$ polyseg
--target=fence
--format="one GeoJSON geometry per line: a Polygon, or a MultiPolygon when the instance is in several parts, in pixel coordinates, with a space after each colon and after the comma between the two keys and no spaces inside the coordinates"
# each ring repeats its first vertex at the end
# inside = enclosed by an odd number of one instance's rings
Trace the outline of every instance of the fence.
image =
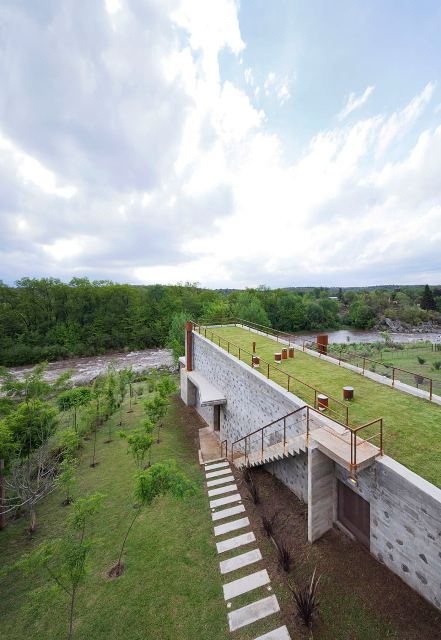
{"type": "MultiPolygon", "coordinates": [[[[292,393],[301,397],[314,407],[315,409],[330,413],[346,425],[349,425],[349,407],[341,401],[285,371],[279,367],[259,357],[260,362],[259,366],[268,379],[272,380],[292,393]],[[328,405],[326,408],[320,399],[320,395],[325,395],[328,399],[328,405]]],[[[225,338],[217,334],[209,328],[198,325],[194,325],[196,331],[242,361],[253,367],[254,354],[225,338]]]]}

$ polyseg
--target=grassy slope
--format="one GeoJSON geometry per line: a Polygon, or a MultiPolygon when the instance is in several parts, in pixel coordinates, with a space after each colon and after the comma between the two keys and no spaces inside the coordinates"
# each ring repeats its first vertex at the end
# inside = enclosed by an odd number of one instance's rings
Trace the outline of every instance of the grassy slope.
{"type": "MultiPolygon", "coordinates": [[[[283,361],[281,368],[338,399],[342,398],[342,386],[352,385],[355,390],[355,400],[350,403],[350,424],[355,425],[362,424],[379,417],[384,417],[385,441],[385,449],[386,453],[439,487],[441,487],[441,470],[439,462],[441,458],[441,407],[428,402],[374,382],[344,368],[320,360],[296,350],[294,359],[283,361]]],[[[215,332],[249,351],[252,351],[252,341],[256,341],[256,353],[271,363],[274,359],[274,352],[280,350],[274,340],[254,334],[240,328],[223,327],[215,329],[215,332]]],[[[274,374],[272,369],[270,377],[286,387],[285,376],[274,374]]],[[[293,391],[307,401],[312,400],[299,386],[293,391]]],[[[250,356],[244,356],[247,362],[250,356]]],[[[267,370],[262,368],[263,373],[267,370]]]]}
{"type": "MultiPolygon", "coordinates": [[[[224,638],[226,633],[226,609],[223,601],[215,547],[211,538],[212,526],[201,474],[193,449],[173,405],[166,426],[162,433],[162,442],[154,448],[154,460],[176,458],[180,466],[196,482],[198,489],[196,498],[181,502],[166,498],[157,503],[156,507],[145,511],[135,526],[128,542],[125,574],[116,581],[106,579],[106,571],[115,561],[126,525],[126,514],[131,514],[131,491],[134,466],[131,456],[126,454],[126,445],[118,438],[105,445],[106,431],[105,425],[99,435],[98,455],[99,465],[94,469],[89,468],[91,442],[86,443],[78,473],[79,494],[100,490],[107,495],[105,507],[96,526],[97,543],[90,558],[90,574],[79,598],[75,638],[135,640],[156,637],[163,639],[224,638]]],[[[37,616],[22,616],[22,609],[29,601],[29,593],[39,582],[15,571],[2,581],[0,603],[1,637],[5,639],[30,637],[47,638],[64,638],[66,629],[66,609],[63,602],[51,597],[37,616]]],[[[22,520],[8,526],[0,535],[0,555],[2,568],[16,560],[34,545],[61,532],[68,508],[60,507],[60,495],[58,491],[46,499],[39,509],[39,530],[31,542],[25,531],[26,523],[22,520]]],[[[126,428],[134,426],[139,416],[139,404],[133,414],[125,414],[126,428]]]]}

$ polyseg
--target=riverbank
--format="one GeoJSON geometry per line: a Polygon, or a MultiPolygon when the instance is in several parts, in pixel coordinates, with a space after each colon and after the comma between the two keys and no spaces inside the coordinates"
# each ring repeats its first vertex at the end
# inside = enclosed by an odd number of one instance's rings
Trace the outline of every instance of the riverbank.
{"type": "MultiPolygon", "coordinates": [[[[52,383],[58,376],[67,371],[74,371],[71,380],[74,385],[87,384],[106,371],[110,363],[118,370],[129,368],[136,372],[140,372],[149,369],[162,367],[169,368],[175,368],[171,352],[167,349],[148,349],[146,350],[132,351],[128,353],[122,352],[111,353],[104,355],[80,358],[73,358],[49,363],[44,376],[46,381],[52,383]]],[[[31,371],[34,365],[14,367],[9,369],[13,374],[20,378],[31,371]]]]}

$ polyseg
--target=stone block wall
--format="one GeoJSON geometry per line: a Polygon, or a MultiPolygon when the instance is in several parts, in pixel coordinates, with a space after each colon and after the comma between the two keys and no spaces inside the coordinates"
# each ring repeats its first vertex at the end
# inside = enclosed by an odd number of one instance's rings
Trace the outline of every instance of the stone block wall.
{"type": "MultiPolygon", "coordinates": [[[[341,480],[370,503],[370,552],[436,607],[441,609],[441,490],[385,455],[372,465],[357,474],[357,487],[348,482],[348,472],[316,449],[310,449],[308,453],[267,465],[267,469],[277,477],[301,499],[308,503],[308,534],[312,542],[329,529],[337,517],[337,503],[336,480],[341,480]]],[[[201,372],[210,382],[224,393],[227,400],[221,421],[221,440],[227,438],[229,443],[254,430],[304,405],[304,402],[201,336],[194,334],[194,369],[201,372]]],[[[212,407],[201,408],[195,393],[195,406],[208,423],[212,425],[212,407]]],[[[288,426],[290,433],[301,433],[305,427],[297,420],[288,426]]],[[[269,444],[279,436],[268,433],[269,444]]],[[[187,389],[186,394],[191,399],[193,390],[187,389]]]]}

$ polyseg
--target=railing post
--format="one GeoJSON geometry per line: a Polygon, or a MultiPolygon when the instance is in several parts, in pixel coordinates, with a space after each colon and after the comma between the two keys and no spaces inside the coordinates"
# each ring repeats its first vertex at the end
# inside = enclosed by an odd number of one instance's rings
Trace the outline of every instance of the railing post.
{"type": "Polygon", "coordinates": [[[262,432],[261,441],[261,458],[263,462],[264,443],[264,430],[262,427],[261,434],[262,432]]]}
{"type": "Polygon", "coordinates": [[[395,367],[393,367],[392,370],[392,385],[394,388],[395,382],[395,367]]]}
{"type": "Polygon", "coordinates": [[[230,352],[230,343],[228,340],[227,344],[227,348],[229,354],[230,352]]]}
{"type": "Polygon", "coordinates": [[[286,417],[283,418],[284,426],[284,440],[283,445],[284,443],[284,450],[286,446],[286,417]]]}
{"type": "Polygon", "coordinates": [[[380,454],[383,455],[383,418],[381,418],[380,421],[380,454]]]}
{"type": "Polygon", "coordinates": [[[349,423],[349,407],[347,406],[345,407],[346,413],[346,424],[348,427],[349,423]]]}
{"type": "Polygon", "coordinates": [[[267,377],[269,380],[270,375],[269,374],[269,362],[267,365],[267,377]]]}
{"type": "Polygon", "coordinates": [[[364,355],[363,360],[363,376],[365,373],[365,363],[366,359],[364,355]]]}
{"type": "Polygon", "coordinates": [[[306,409],[306,444],[308,448],[309,446],[309,439],[310,435],[309,422],[309,406],[307,406],[306,409]]]}
{"type": "Polygon", "coordinates": [[[290,390],[290,377],[288,374],[288,380],[287,389],[289,393],[290,390]]]}
{"type": "Polygon", "coordinates": [[[433,385],[433,381],[434,380],[430,379],[430,393],[429,391],[430,397],[430,401],[432,401],[432,397],[433,393],[432,395],[433,385]]]}
{"type": "Polygon", "coordinates": [[[314,408],[317,409],[317,391],[318,390],[314,389],[314,408]]]}
{"type": "Polygon", "coordinates": [[[247,456],[247,439],[249,438],[245,437],[245,463],[247,464],[248,457],[247,456]]]}

